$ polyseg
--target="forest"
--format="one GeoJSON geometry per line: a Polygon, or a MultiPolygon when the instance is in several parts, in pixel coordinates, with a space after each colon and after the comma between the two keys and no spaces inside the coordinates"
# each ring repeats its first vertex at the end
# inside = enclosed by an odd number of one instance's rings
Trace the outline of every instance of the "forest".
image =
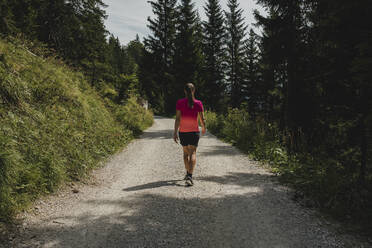
{"type": "Polygon", "coordinates": [[[105,4],[100,0],[43,1],[39,0],[5,0],[0,3],[0,31],[3,36],[18,36],[32,41],[35,46],[45,46],[52,55],[62,59],[72,67],[81,69],[97,91],[109,97],[117,104],[125,102],[131,94],[136,94],[148,100],[153,111],[160,115],[174,115],[175,100],[184,96],[183,85],[192,81],[196,86],[198,99],[202,100],[207,112],[207,124],[210,131],[219,137],[234,144],[254,158],[271,164],[273,171],[286,183],[290,184],[298,191],[297,196],[308,203],[336,216],[369,223],[372,218],[372,133],[372,32],[371,19],[372,3],[367,0],[356,1],[336,0],[256,0],[268,13],[254,12],[256,22],[251,26],[246,23],[246,15],[240,7],[238,0],[229,0],[225,11],[219,0],[205,0],[204,11],[207,18],[202,20],[192,0],[156,0],[150,1],[154,16],[148,18],[149,35],[142,42],[138,37],[126,45],[122,45],[119,39],[109,34],[104,25],[105,14],[105,4]]]}
{"type": "Polygon", "coordinates": [[[172,114],[175,100],[183,95],[183,84],[190,82],[196,83],[197,97],[202,100],[207,110],[207,125],[214,134],[236,145],[256,159],[270,163],[274,172],[285,182],[296,188],[298,198],[304,199],[307,205],[319,207],[329,213],[342,219],[354,219],[367,224],[371,218],[372,194],[371,148],[372,106],[372,34],[371,17],[372,3],[367,1],[269,0],[258,0],[257,3],[266,9],[267,13],[254,12],[256,23],[249,27],[245,21],[245,14],[239,6],[238,0],[229,0],[225,12],[218,0],[207,0],[204,9],[207,19],[202,21],[191,0],[175,1],[151,1],[155,18],[149,19],[149,27],[152,33],[144,42],[145,49],[139,75],[143,91],[156,111],[172,114]]]}

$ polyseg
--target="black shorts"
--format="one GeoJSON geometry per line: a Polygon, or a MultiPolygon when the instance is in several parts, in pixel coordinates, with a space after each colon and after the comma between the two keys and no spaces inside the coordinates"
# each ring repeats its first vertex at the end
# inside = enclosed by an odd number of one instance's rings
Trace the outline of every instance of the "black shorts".
{"type": "Polygon", "coordinates": [[[182,146],[187,146],[189,145],[196,146],[197,148],[200,137],[200,132],[179,132],[179,134],[180,142],[182,146]]]}

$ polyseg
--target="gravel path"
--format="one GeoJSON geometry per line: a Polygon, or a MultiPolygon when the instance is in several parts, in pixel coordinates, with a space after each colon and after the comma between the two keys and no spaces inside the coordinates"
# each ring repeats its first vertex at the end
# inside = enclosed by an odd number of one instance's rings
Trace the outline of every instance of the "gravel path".
{"type": "Polygon", "coordinates": [[[200,141],[197,166],[195,173],[195,187],[185,187],[182,179],[184,175],[181,147],[172,141],[172,129],[174,120],[156,117],[155,124],[142,135],[140,139],[133,142],[121,153],[113,157],[104,168],[96,172],[97,184],[80,186],[78,193],[65,193],[39,202],[36,208],[38,214],[27,216],[18,236],[13,238],[11,246],[16,247],[204,247],[253,247],[272,248],[331,247],[368,247],[347,244],[333,231],[333,227],[322,220],[312,211],[301,207],[291,200],[288,189],[279,185],[271,175],[233,147],[216,139],[213,135],[207,134],[200,141]]]}

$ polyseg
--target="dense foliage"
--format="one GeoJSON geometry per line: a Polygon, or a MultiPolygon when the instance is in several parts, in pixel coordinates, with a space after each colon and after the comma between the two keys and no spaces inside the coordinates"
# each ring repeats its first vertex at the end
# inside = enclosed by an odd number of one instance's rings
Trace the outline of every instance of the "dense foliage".
{"type": "Polygon", "coordinates": [[[256,13],[258,23],[264,30],[261,41],[261,50],[262,84],[267,85],[266,100],[266,108],[259,111],[259,115],[266,116],[269,123],[277,123],[282,136],[281,142],[291,156],[299,158],[300,166],[296,167],[301,173],[300,175],[309,179],[308,186],[314,188],[319,187],[319,179],[323,177],[322,189],[316,195],[321,195],[320,204],[328,208],[337,207],[357,215],[359,209],[369,209],[371,202],[371,160],[371,136],[370,132],[372,125],[372,88],[365,68],[369,66],[371,61],[370,44],[366,45],[371,37],[367,30],[371,30],[371,18],[368,13],[372,8],[371,2],[330,1],[285,1],[263,0],[259,2],[270,10],[269,15],[264,17],[256,13]]]}

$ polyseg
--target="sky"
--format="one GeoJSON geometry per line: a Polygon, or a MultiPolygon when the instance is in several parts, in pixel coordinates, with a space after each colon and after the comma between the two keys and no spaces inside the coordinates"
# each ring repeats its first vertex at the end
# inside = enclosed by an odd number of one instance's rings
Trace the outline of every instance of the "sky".
{"type": "MultiPolygon", "coordinates": [[[[107,30],[115,36],[118,37],[122,44],[126,44],[135,38],[137,33],[141,40],[149,34],[150,32],[147,26],[147,16],[153,16],[150,4],[145,0],[104,0],[102,1],[109,6],[106,9],[106,13],[108,17],[105,23],[107,30]]],[[[256,9],[263,13],[263,9],[255,3],[255,0],[240,0],[240,6],[243,10],[243,15],[246,19],[246,23],[249,24],[254,23],[253,10],[256,9]]],[[[205,5],[206,0],[194,0],[195,6],[199,11],[200,15],[203,21],[205,17],[203,6],[205,5]]],[[[226,4],[227,0],[221,0],[221,5],[224,10],[226,10],[226,4]]]]}

